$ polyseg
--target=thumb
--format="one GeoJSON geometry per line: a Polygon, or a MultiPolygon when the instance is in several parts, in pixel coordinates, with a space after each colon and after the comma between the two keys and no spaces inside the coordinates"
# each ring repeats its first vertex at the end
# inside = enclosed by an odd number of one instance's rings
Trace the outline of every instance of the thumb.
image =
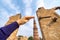
{"type": "Polygon", "coordinates": [[[25,23],[29,21],[30,20],[26,20],[24,21],[25,23]]]}

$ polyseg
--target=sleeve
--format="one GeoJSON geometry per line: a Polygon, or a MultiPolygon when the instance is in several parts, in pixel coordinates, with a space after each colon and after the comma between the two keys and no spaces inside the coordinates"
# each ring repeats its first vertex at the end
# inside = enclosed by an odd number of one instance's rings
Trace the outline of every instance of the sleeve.
{"type": "Polygon", "coordinates": [[[13,22],[13,23],[8,25],[1,28],[0,29],[0,39],[4,37],[5,39],[9,37],[9,36],[13,31],[19,27],[18,23],[17,22],[13,22]]]}

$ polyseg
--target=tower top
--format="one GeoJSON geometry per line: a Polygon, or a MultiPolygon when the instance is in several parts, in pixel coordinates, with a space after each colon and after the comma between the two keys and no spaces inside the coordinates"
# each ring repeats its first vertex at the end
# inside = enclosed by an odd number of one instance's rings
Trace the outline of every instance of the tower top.
{"type": "Polygon", "coordinates": [[[34,24],[36,24],[35,19],[34,20],[34,24]]]}
{"type": "Polygon", "coordinates": [[[36,22],[34,18],[34,28],[38,28],[36,26],[36,22]]]}

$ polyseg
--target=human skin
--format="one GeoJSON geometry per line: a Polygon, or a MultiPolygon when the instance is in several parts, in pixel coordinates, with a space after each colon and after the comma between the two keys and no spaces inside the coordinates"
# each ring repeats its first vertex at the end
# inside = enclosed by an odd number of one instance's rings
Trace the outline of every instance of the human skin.
{"type": "Polygon", "coordinates": [[[22,25],[29,21],[31,19],[35,17],[33,16],[27,16],[25,17],[24,17],[20,19],[17,20],[17,23],[20,25],[22,25]]]}

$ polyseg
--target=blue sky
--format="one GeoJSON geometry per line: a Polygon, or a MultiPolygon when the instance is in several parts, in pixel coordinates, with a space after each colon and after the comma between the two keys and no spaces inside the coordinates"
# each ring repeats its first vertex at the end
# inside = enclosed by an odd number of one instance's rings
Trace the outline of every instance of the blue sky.
{"type": "MultiPolygon", "coordinates": [[[[39,36],[42,37],[41,34],[38,24],[37,18],[35,14],[36,14],[36,10],[40,7],[44,7],[49,9],[50,8],[57,7],[55,6],[60,6],[60,0],[0,0],[0,27],[4,26],[5,24],[8,20],[10,16],[15,15],[19,13],[21,13],[23,17],[26,16],[35,16],[36,17],[36,21],[39,32],[39,36]]],[[[21,25],[20,29],[19,27],[18,35],[21,35],[28,36],[28,37],[33,35],[33,19],[30,20],[30,21],[23,25],[21,25]]],[[[59,9],[58,11],[58,15],[60,13],[59,9]]]]}

